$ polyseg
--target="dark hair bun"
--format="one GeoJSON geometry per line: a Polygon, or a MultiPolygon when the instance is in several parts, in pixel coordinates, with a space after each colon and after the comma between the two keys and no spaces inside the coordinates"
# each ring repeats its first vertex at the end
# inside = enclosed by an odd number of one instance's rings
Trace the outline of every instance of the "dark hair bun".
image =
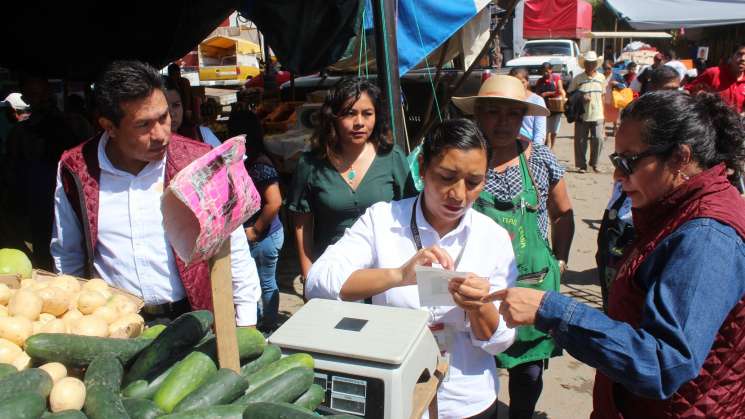
{"type": "Polygon", "coordinates": [[[425,139],[422,145],[422,155],[424,167],[427,167],[433,158],[440,155],[449,149],[467,150],[476,149],[481,149],[485,151],[489,154],[489,149],[486,141],[478,126],[471,120],[463,118],[444,120],[436,125],[425,139]]]}
{"type": "Polygon", "coordinates": [[[745,161],[745,133],[742,119],[728,104],[723,101],[719,95],[714,93],[703,92],[696,95],[695,99],[697,106],[702,114],[707,115],[715,132],[717,160],[721,161],[726,163],[727,167],[733,170],[738,174],[742,172],[743,164],[745,161]]]}

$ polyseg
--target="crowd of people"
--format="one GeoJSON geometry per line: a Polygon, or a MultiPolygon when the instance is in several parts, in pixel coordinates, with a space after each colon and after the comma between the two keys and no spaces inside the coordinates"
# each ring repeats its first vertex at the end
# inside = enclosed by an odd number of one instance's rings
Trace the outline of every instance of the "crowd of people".
{"type": "MultiPolygon", "coordinates": [[[[429,325],[450,368],[437,394],[440,418],[496,418],[500,367],[509,371],[509,418],[531,418],[543,389],[542,377],[550,359],[566,352],[597,370],[592,417],[734,417],[745,413],[745,325],[745,202],[738,191],[745,166],[745,133],[741,114],[745,92],[745,44],[720,64],[685,84],[670,55],[638,74],[632,64],[621,79],[592,50],[583,56],[584,70],[566,88],[548,62],[532,93],[526,70],[488,77],[474,96],[452,98],[460,115],[437,124],[425,138],[415,159],[418,171],[410,172],[405,153],[393,143],[380,89],[366,78],[345,78],[325,97],[310,150],[303,154],[286,189],[272,157],[264,148],[261,122],[250,107],[235,107],[227,128],[229,136],[246,136],[245,166],[261,197],[261,209],[230,235],[232,283],[237,325],[258,327],[270,334],[278,325],[277,267],[286,232],[282,219],[290,222],[306,299],[323,298],[428,310],[429,325]],[[575,117],[574,153],[576,172],[601,171],[606,122],[618,121],[611,160],[615,185],[598,240],[598,263],[605,310],[594,309],[559,293],[560,280],[567,269],[575,225],[565,169],[552,151],[564,109],[563,98],[575,117]],[[466,273],[449,283],[452,306],[421,306],[416,285],[416,267],[431,266],[466,273]],[[642,85],[618,115],[609,115],[607,101],[614,88],[642,85]]],[[[183,78],[171,67],[166,79],[146,63],[124,60],[109,65],[95,83],[96,126],[82,124],[80,103],[61,113],[52,105],[44,79],[21,79],[22,98],[14,95],[4,102],[16,125],[8,133],[4,155],[18,160],[3,178],[18,200],[0,200],[14,220],[49,220],[30,224],[35,266],[83,277],[100,277],[110,284],[143,297],[147,322],[166,322],[187,311],[211,307],[208,264],[184,264],[166,240],[159,198],[176,172],[221,143],[184,91],[183,78]]],[[[1,222],[3,246],[13,246],[23,222],[1,222]]]]}

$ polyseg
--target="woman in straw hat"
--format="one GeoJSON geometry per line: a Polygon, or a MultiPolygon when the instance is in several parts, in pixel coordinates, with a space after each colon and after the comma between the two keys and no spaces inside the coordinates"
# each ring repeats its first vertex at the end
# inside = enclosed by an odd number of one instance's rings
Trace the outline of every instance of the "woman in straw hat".
{"type": "MultiPolygon", "coordinates": [[[[492,150],[484,190],[474,204],[474,208],[484,213],[510,232],[519,272],[517,286],[546,290],[558,290],[560,277],[566,266],[574,230],[573,211],[563,176],[565,170],[546,146],[533,144],[518,137],[524,115],[547,116],[550,112],[543,106],[527,101],[527,93],[522,83],[516,77],[497,75],[489,78],[482,85],[477,96],[453,98],[454,104],[466,114],[474,115],[492,150]],[[551,223],[551,246],[547,239],[548,223],[551,223]]],[[[531,418],[542,387],[542,372],[549,358],[560,354],[551,337],[531,327],[520,327],[515,345],[496,357],[498,367],[509,369],[510,418],[531,418]]]]}

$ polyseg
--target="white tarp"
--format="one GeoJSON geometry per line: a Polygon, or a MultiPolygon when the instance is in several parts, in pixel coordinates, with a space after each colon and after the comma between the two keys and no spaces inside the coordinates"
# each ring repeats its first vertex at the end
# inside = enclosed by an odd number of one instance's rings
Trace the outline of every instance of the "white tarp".
{"type": "Polygon", "coordinates": [[[736,24],[745,22],[745,1],[739,0],[606,0],[606,4],[622,19],[626,21],[634,28],[640,30],[652,30],[690,28],[736,24]]]}

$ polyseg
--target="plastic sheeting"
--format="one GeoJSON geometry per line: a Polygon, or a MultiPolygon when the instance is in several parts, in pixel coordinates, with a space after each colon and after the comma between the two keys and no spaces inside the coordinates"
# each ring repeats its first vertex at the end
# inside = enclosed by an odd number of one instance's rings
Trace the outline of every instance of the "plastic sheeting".
{"type": "MultiPolygon", "coordinates": [[[[592,29],[592,6],[584,0],[554,0],[550,1],[538,0],[526,0],[524,6],[523,36],[527,39],[552,38],[580,38],[592,29]]],[[[638,0],[635,1],[638,7],[638,0]]]]}
{"type": "Polygon", "coordinates": [[[741,0],[644,0],[642,8],[639,0],[606,0],[606,4],[622,19],[626,21],[634,28],[640,30],[654,30],[688,28],[736,24],[745,22],[745,3],[741,0]]]}

